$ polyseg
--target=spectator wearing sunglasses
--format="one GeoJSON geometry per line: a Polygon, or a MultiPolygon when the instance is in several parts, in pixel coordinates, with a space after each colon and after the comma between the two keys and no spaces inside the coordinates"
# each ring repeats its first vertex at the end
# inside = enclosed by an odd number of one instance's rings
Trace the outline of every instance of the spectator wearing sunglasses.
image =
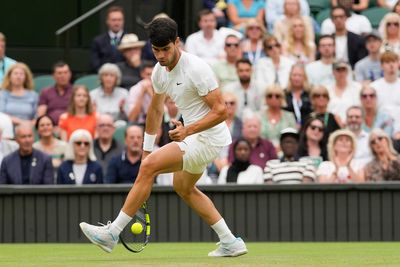
{"type": "Polygon", "coordinates": [[[372,152],[373,156],[373,160],[365,166],[365,177],[366,181],[387,181],[400,180],[400,157],[393,147],[391,139],[382,129],[377,128],[372,130],[369,139],[369,146],[372,152]]]}
{"type": "Polygon", "coordinates": [[[323,121],[317,118],[309,118],[305,123],[303,128],[300,133],[300,139],[298,153],[298,157],[306,157],[310,159],[314,162],[317,168],[321,162],[327,160],[327,153],[326,144],[324,136],[324,125],[323,121]]]}
{"type": "Polygon", "coordinates": [[[393,136],[393,119],[387,114],[383,111],[377,109],[377,97],[376,90],[368,85],[364,85],[360,93],[361,104],[363,111],[364,115],[364,119],[362,125],[362,129],[366,132],[371,132],[371,130],[375,128],[379,128],[385,131],[389,136],[393,136]]]}
{"type": "Polygon", "coordinates": [[[103,184],[103,175],[101,165],[96,161],[96,157],[94,153],[92,136],[89,131],[82,129],[77,129],[71,135],[65,153],[65,161],[60,166],[58,170],[57,179],[57,184],[74,184],[78,185],[87,184],[103,184]]]}
{"type": "Polygon", "coordinates": [[[382,37],[383,41],[382,47],[381,48],[381,52],[390,51],[394,52],[398,54],[400,53],[400,15],[396,13],[392,12],[387,14],[386,14],[380,22],[379,31],[382,37]]]}

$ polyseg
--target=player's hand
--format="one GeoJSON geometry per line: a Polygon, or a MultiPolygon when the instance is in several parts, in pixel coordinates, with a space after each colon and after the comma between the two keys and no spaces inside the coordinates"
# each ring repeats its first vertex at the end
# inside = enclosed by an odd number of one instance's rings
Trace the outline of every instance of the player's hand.
{"type": "Polygon", "coordinates": [[[171,120],[171,122],[177,127],[174,129],[169,131],[169,136],[171,140],[176,141],[181,141],[185,139],[187,135],[187,133],[186,129],[183,125],[181,121],[175,120],[171,120]]]}

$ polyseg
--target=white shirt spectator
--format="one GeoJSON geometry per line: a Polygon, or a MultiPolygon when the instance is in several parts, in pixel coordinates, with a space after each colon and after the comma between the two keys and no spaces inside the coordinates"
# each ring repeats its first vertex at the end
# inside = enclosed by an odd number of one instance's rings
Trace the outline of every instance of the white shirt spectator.
{"type": "MultiPolygon", "coordinates": [[[[334,163],[330,161],[325,161],[320,164],[316,173],[318,177],[322,176],[326,177],[330,177],[336,171],[336,167],[334,163]]],[[[340,181],[321,181],[319,182],[337,183],[341,182],[342,183],[351,183],[352,181],[349,177],[350,173],[347,167],[341,167],[337,170],[337,174],[340,178],[340,181]]],[[[363,168],[362,164],[358,161],[353,159],[350,163],[350,167],[351,167],[353,171],[359,174],[360,172],[363,168]]]]}
{"type": "Polygon", "coordinates": [[[13,125],[11,118],[6,114],[1,112],[0,113],[0,127],[2,130],[2,138],[7,139],[12,139],[14,138],[13,125]]]}
{"type": "MultiPolygon", "coordinates": [[[[263,172],[262,168],[256,165],[250,165],[246,170],[239,173],[237,179],[236,183],[239,184],[262,184],[263,182],[263,172]]],[[[227,173],[230,166],[226,166],[221,169],[218,179],[218,184],[226,184],[227,177],[227,173]]]]}
{"type": "Polygon", "coordinates": [[[335,52],[336,60],[340,60],[345,62],[349,62],[348,54],[347,39],[347,35],[343,36],[335,36],[335,52]]]}
{"type": "Polygon", "coordinates": [[[260,58],[256,66],[255,73],[255,77],[257,84],[260,88],[265,88],[278,82],[281,88],[286,88],[288,84],[289,76],[291,68],[295,63],[294,61],[285,56],[280,56],[280,60],[279,69],[276,69],[274,64],[271,58],[265,57],[267,58],[260,58]]]}
{"type": "Polygon", "coordinates": [[[223,59],[225,54],[224,49],[224,38],[222,34],[218,30],[214,30],[212,39],[208,40],[204,37],[204,33],[200,29],[200,31],[193,33],[186,38],[185,48],[186,52],[196,55],[204,60],[209,64],[213,64],[218,60],[223,59]]]}
{"type": "Polygon", "coordinates": [[[259,111],[264,101],[263,96],[257,86],[255,82],[251,82],[248,89],[243,88],[240,82],[236,82],[234,83],[230,83],[225,86],[226,91],[231,92],[237,97],[237,106],[236,115],[240,118],[242,118],[243,111],[246,109],[249,109],[255,112],[259,111]]]}
{"type": "MultiPolygon", "coordinates": [[[[351,13],[353,14],[346,20],[346,28],[347,30],[356,34],[360,35],[371,32],[372,31],[372,27],[370,22],[367,17],[355,13],[351,13]]],[[[323,21],[323,22],[321,26],[321,35],[332,34],[336,33],[335,32],[335,27],[331,19],[332,18],[328,18],[323,21]]]]}
{"type": "Polygon", "coordinates": [[[358,161],[361,165],[363,167],[367,164],[373,159],[372,154],[370,150],[369,143],[369,133],[368,133],[363,130],[362,130],[359,135],[356,136],[357,142],[355,154],[353,160],[358,161]]]}
{"type": "Polygon", "coordinates": [[[126,89],[119,87],[115,87],[111,95],[105,94],[103,89],[100,87],[90,91],[90,96],[92,101],[95,105],[97,114],[103,114],[107,113],[112,116],[114,120],[119,120],[121,102],[125,101],[128,95],[128,93],[126,89]]]}
{"type": "Polygon", "coordinates": [[[270,182],[282,184],[299,184],[303,182],[303,178],[307,177],[307,178],[311,180],[315,180],[315,171],[314,167],[311,163],[311,161],[301,161],[283,162],[279,159],[275,159],[273,160],[269,160],[266,164],[264,171],[264,178],[265,182],[270,182]]]}
{"type": "Polygon", "coordinates": [[[146,118],[148,107],[149,107],[151,102],[152,96],[145,92],[142,92],[145,90],[144,86],[147,86],[147,83],[151,84],[150,81],[142,80],[130,88],[128,97],[127,98],[125,105],[125,113],[126,113],[128,117],[129,115],[132,111],[132,110],[138,103],[141,99],[141,105],[140,112],[136,121],[138,123],[143,124],[146,122],[146,118]],[[141,98],[141,97],[143,93],[143,98],[141,98]]]}
{"type": "MultiPolygon", "coordinates": [[[[265,11],[266,17],[266,23],[270,32],[272,32],[274,26],[276,21],[283,18],[284,16],[284,0],[267,0],[266,2],[265,11]]],[[[305,0],[300,0],[300,14],[303,16],[309,16],[310,14],[310,10],[308,2],[305,0]]]]}

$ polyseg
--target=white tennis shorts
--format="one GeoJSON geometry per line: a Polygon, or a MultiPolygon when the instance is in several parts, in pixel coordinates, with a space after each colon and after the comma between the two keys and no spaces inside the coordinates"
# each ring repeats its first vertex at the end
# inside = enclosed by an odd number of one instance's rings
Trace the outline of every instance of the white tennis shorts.
{"type": "Polygon", "coordinates": [[[196,174],[203,173],[209,163],[213,161],[220,153],[220,152],[224,146],[214,146],[210,144],[206,137],[202,136],[198,134],[194,134],[187,137],[181,142],[176,142],[180,148],[183,153],[183,170],[191,173],[196,174]]]}

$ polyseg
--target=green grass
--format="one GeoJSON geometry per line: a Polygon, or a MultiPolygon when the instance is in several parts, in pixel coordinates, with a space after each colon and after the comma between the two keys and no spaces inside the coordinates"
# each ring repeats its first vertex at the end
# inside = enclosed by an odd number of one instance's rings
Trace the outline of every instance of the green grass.
{"type": "Polygon", "coordinates": [[[107,254],[91,244],[4,244],[0,245],[0,267],[33,266],[50,267],[65,266],[115,266],[119,267],[126,266],[210,266],[214,267],[225,266],[308,266],[400,266],[400,243],[248,243],[249,254],[236,258],[208,258],[206,254],[216,246],[211,243],[150,243],[143,252],[136,254],[130,253],[120,245],[116,247],[112,254],[107,254]]]}

